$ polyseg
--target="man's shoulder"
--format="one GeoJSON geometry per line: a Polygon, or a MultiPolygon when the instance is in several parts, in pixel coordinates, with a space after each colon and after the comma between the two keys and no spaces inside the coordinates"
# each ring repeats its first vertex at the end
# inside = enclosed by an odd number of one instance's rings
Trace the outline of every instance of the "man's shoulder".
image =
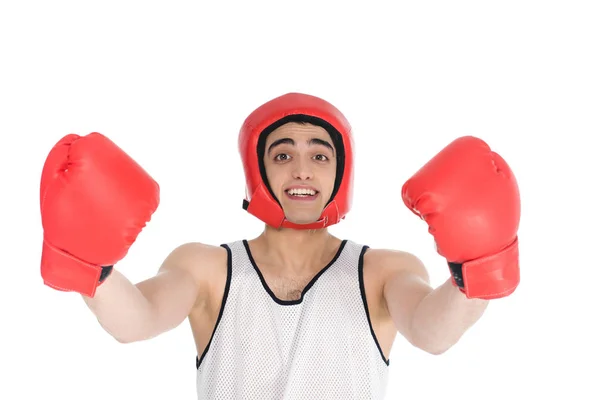
{"type": "Polygon", "coordinates": [[[171,252],[170,256],[174,256],[179,259],[187,261],[202,260],[209,258],[217,257],[225,253],[223,246],[206,244],[201,242],[188,242],[178,246],[171,252]]]}
{"type": "Polygon", "coordinates": [[[214,274],[219,274],[226,270],[228,253],[225,247],[218,245],[212,245],[199,242],[187,242],[176,247],[167,257],[161,266],[161,270],[179,269],[191,274],[199,281],[211,280],[214,274]]]}
{"type": "Polygon", "coordinates": [[[381,248],[368,248],[364,256],[364,268],[374,270],[385,279],[392,275],[408,273],[409,274],[416,274],[425,279],[429,279],[427,271],[422,261],[414,254],[410,252],[401,250],[381,248]]]}

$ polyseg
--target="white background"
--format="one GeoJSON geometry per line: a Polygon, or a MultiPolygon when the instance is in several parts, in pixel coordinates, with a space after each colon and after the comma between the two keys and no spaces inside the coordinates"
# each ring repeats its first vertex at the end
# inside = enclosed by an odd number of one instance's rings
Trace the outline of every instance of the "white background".
{"type": "Polygon", "coordinates": [[[42,232],[39,213],[39,175],[49,148],[66,133],[104,132],[145,167],[162,186],[161,207],[118,268],[135,283],[153,275],[165,256],[176,246],[188,240],[216,244],[259,235],[262,225],[241,209],[245,185],[237,150],[237,132],[246,115],[263,102],[292,90],[320,96],[340,107],[354,126],[357,149],[354,207],[347,220],[331,229],[334,234],[372,246],[408,250],[428,264],[434,286],[448,278],[444,261],[436,254],[425,224],[401,205],[401,183],[451,140],[465,134],[479,136],[510,163],[519,181],[522,198],[521,251],[522,283],[513,296],[492,303],[483,318],[447,353],[435,357],[412,348],[399,337],[392,352],[388,399],[465,399],[544,398],[550,395],[582,399],[599,398],[598,369],[598,281],[599,171],[596,140],[600,132],[600,13],[594,1],[534,1],[368,2],[163,2],[5,1],[0,7],[0,170],[2,186],[0,217],[2,264],[0,366],[0,399],[195,398],[195,351],[188,323],[148,342],[122,345],[103,331],[78,295],[57,292],[43,285],[39,273],[42,232]]]}

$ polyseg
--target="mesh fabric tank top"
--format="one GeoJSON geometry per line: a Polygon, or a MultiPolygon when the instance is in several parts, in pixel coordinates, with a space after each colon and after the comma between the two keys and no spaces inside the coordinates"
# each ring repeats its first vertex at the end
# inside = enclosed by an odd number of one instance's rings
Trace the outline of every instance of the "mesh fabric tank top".
{"type": "Polygon", "coordinates": [[[266,400],[383,399],[387,383],[389,363],[385,358],[373,332],[368,312],[363,279],[363,256],[368,247],[346,240],[342,242],[334,258],[305,287],[299,300],[279,300],[270,289],[253,258],[246,240],[222,245],[228,252],[228,273],[220,313],[209,343],[202,355],[197,358],[197,393],[200,400],[249,399],[266,400]]]}

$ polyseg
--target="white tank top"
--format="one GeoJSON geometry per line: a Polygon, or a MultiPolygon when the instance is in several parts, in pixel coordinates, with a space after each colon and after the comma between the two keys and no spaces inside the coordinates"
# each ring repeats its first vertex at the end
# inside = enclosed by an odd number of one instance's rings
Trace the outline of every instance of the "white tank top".
{"type": "Polygon", "coordinates": [[[196,361],[197,373],[197,392],[199,400],[251,399],[268,400],[383,399],[387,385],[389,362],[381,351],[370,322],[363,281],[363,256],[368,247],[345,240],[330,263],[317,274],[304,289],[300,300],[286,301],[278,299],[270,289],[254,261],[247,242],[244,240],[222,245],[228,251],[228,271],[222,306],[212,336],[206,349],[196,361]]]}

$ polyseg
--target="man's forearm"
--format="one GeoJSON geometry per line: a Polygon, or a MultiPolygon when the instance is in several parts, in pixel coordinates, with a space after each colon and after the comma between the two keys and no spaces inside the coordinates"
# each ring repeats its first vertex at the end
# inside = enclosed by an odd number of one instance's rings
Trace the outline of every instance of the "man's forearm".
{"type": "Polygon", "coordinates": [[[448,280],[425,297],[416,308],[411,325],[411,335],[413,343],[418,347],[433,354],[440,354],[452,347],[460,338],[483,314],[489,302],[488,300],[474,299],[469,299],[452,284],[451,280],[448,280]]]}
{"type": "Polygon", "coordinates": [[[151,304],[144,296],[140,290],[117,270],[114,270],[109,277],[98,289],[94,298],[83,296],[84,301],[96,317],[101,326],[110,334],[118,340],[122,342],[128,342],[139,336],[139,332],[148,330],[147,324],[152,320],[151,316],[152,312],[151,304]]]}

